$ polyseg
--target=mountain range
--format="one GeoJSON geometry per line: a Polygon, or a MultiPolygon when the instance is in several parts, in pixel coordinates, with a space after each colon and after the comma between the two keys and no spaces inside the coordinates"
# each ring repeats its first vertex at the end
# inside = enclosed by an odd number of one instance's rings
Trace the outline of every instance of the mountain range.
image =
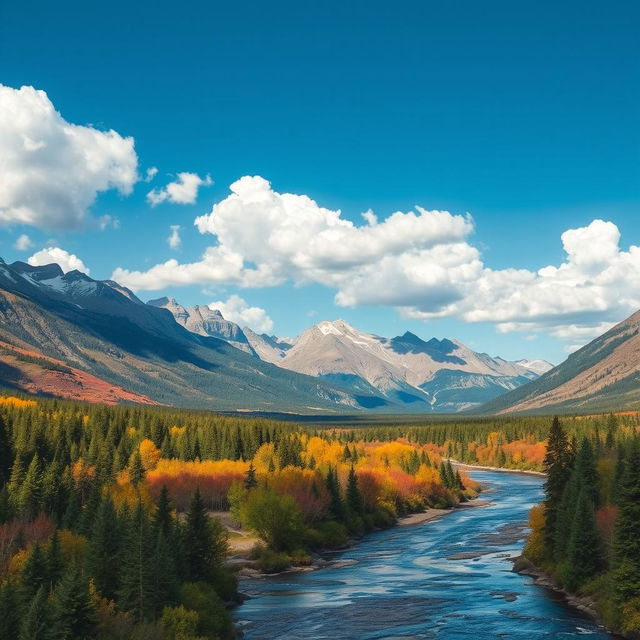
{"type": "Polygon", "coordinates": [[[308,329],[295,338],[283,338],[255,333],[223,318],[219,311],[200,306],[186,308],[172,298],[163,298],[147,303],[169,310],[180,324],[199,334],[223,339],[256,357],[285,369],[315,377],[353,394],[362,406],[370,409],[399,408],[410,411],[454,412],[472,409],[497,396],[531,381],[553,366],[541,360],[511,362],[474,351],[455,340],[433,338],[426,342],[411,332],[389,339],[360,331],[342,320],[324,321],[308,329]]]}
{"type": "Polygon", "coordinates": [[[533,379],[551,365],[543,362],[510,362],[474,352],[455,340],[423,340],[411,333],[389,339],[361,332],[341,320],[320,323],[293,339],[258,334],[225,319],[220,312],[205,306],[184,307],[169,297],[144,303],[133,292],[113,281],[97,281],[78,271],[63,272],[57,264],[38,266],[0,261],[0,382],[9,387],[31,392],[108,402],[143,402],[224,410],[321,412],[345,412],[364,409],[422,412],[467,410],[533,379]]]}
{"type": "Polygon", "coordinates": [[[134,401],[132,394],[140,401],[171,405],[226,410],[340,411],[359,409],[360,405],[354,395],[320,380],[277,367],[239,349],[223,340],[189,331],[178,323],[169,311],[142,302],[129,290],[112,281],[97,281],[78,271],[63,272],[57,264],[35,267],[19,261],[9,265],[0,261],[0,342],[29,353],[21,358],[12,353],[0,353],[0,381],[11,388],[92,400],[74,371],[89,373],[100,381],[118,401],[134,401]],[[38,386],[51,370],[51,365],[64,368],[57,372],[66,380],[59,393],[38,386]],[[74,387],[74,394],[66,392],[65,387],[74,387]]]}
{"type": "Polygon", "coordinates": [[[363,410],[416,413],[461,411],[490,414],[518,412],[592,412],[640,408],[640,311],[574,353],[556,368],[544,361],[510,361],[476,352],[453,338],[425,340],[410,332],[389,339],[360,331],[342,320],[320,322],[293,339],[255,333],[224,318],[220,311],[204,306],[184,307],[170,297],[144,303],[133,292],[113,281],[97,281],[78,271],[63,272],[57,264],[35,267],[19,261],[9,265],[0,260],[0,384],[27,392],[112,403],[119,402],[151,403],[225,410],[324,412],[342,413],[363,410]]]}

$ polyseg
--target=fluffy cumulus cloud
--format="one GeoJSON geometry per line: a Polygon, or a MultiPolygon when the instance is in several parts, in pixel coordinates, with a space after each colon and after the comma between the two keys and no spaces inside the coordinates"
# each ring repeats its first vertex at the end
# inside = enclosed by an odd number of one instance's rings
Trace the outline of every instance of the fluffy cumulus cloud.
{"type": "Polygon", "coordinates": [[[41,266],[53,263],[57,263],[65,273],[73,270],[77,270],[86,274],[90,274],[90,269],[86,267],[82,260],[75,255],[68,252],[58,247],[48,247],[37,252],[28,258],[27,262],[33,266],[41,266]]]}
{"type": "Polygon", "coordinates": [[[186,172],[179,172],[176,180],[167,184],[164,188],[154,189],[147,194],[147,200],[153,206],[166,202],[178,204],[192,204],[196,202],[199,189],[204,186],[209,186],[213,184],[212,178],[208,175],[202,178],[197,174],[186,172]]]}
{"type": "Polygon", "coordinates": [[[114,189],[128,195],[137,179],[137,159],[133,138],[122,136],[114,130],[105,131],[69,123],[58,113],[45,92],[26,86],[17,90],[0,84],[0,155],[2,162],[0,173],[0,225],[25,224],[48,229],[77,229],[83,226],[89,209],[99,192],[114,189]]]}
{"type": "Polygon", "coordinates": [[[341,212],[325,209],[306,196],[275,192],[267,181],[259,177],[244,177],[231,185],[231,194],[215,205],[210,213],[196,218],[195,225],[201,233],[214,235],[216,241],[199,260],[187,264],[171,260],[145,271],[115,270],[113,278],[134,289],[160,289],[170,285],[225,283],[248,287],[274,286],[289,280],[299,285],[317,282],[336,290],[335,303],[343,306],[386,305],[396,307],[403,315],[423,319],[455,317],[471,322],[491,322],[502,332],[521,331],[531,334],[543,331],[571,344],[583,343],[640,306],[640,247],[620,248],[620,230],[612,223],[596,219],[587,226],[566,231],[561,238],[566,256],[562,264],[543,266],[537,271],[514,268],[495,270],[484,264],[480,251],[470,241],[474,226],[471,217],[415,207],[415,211],[397,212],[380,221],[371,210],[363,214],[363,224],[357,225],[341,216],[341,212]]]}
{"type": "Polygon", "coordinates": [[[27,251],[33,247],[33,243],[29,236],[25,234],[21,234],[16,240],[14,244],[14,248],[20,251],[27,251]]]}
{"type": "Polygon", "coordinates": [[[237,295],[232,295],[225,301],[216,301],[212,302],[208,305],[210,309],[220,311],[225,319],[229,320],[238,324],[242,327],[247,326],[257,333],[271,333],[275,324],[263,308],[249,306],[247,302],[241,297],[237,295]]]}

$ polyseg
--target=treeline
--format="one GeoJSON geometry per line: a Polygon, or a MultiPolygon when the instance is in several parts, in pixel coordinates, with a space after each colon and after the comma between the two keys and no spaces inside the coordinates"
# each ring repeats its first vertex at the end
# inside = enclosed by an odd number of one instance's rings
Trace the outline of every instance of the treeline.
{"type": "Polygon", "coordinates": [[[429,506],[447,506],[474,493],[435,451],[406,442],[365,442],[337,432],[316,435],[293,424],[218,416],[210,413],[134,407],[117,407],[0,396],[0,637],[35,640],[149,638],[175,639],[232,637],[233,631],[225,604],[236,597],[236,578],[225,566],[229,533],[209,511],[233,506],[234,514],[264,542],[256,553],[261,566],[272,571],[292,562],[306,562],[309,549],[343,545],[348,536],[391,524],[399,514],[429,506]]]}
{"type": "MultiPolygon", "coordinates": [[[[309,563],[309,551],[343,545],[351,536],[392,524],[398,516],[429,507],[445,507],[475,495],[478,488],[466,477],[454,471],[448,459],[533,469],[543,464],[546,432],[543,418],[476,420],[396,427],[319,429],[255,418],[227,417],[206,412],[132,406],[107,406],[0,396],[0,638],[63,640],[73,638],[182,640],[233,636],[233,630],[224,604],[235,599],[236,578],[225,566],[229,534],[212,512],[226,511],[261,540],[254,555],[259,568],[275,571],[293,563],[309,563]]],[[[610,430],[617,444],[635,429],[635,416],[627,416],[607,430],[607,418],[569,420],[570,438],[590,437],[607,444],[610,430]]]]}
{"type": "Polygon", "coordinates": [[[616,417],[611,416],[605,432],[595,431],[580,439],[570,436],[556,417],[550,430],[544,464],[547,473],[544,503],[533,508],[530,517],[531,532],[523,554],[536,565],[542,568],[569,592],[581,594],[592,598],[603,621],[611,628],[627,632],[640,632],[640,440],[635,429],[617,428],[616,417]]]}

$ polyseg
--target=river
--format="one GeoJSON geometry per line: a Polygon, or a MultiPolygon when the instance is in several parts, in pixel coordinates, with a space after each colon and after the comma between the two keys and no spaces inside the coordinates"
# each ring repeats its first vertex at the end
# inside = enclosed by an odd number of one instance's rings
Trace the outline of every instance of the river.
{"type": "Polygon", "coordinates": [[[474,470],[473,476],[489,488],[482,497],[491,501],[490,506],[458,509],[440,519],[421,525],[397,527],[368,535],[354,547],[333,555],[333,559],[353,561],[349,566],[242,581],[240,589],[251,597],[235,611],[236,622],[247,640],[367,640],[380,639],[399,640],[443,638],[447,640],[505,638],[528,640],[585,636],[598,640],[613,637],[589,619],[567,606],[552,592],[533,585],[531,578],[512,573],[508,556],[520,555],[528,509],[542,498],[542,479],[536,476],[474,470]]]}

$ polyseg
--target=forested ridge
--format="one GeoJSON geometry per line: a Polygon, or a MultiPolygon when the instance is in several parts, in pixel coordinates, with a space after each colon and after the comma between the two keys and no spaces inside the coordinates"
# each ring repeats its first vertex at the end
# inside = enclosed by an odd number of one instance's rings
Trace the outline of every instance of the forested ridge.
{"type": "Polygon", "coordinates": [[[616,416],[609,416],[604,431],[596,430],[577,438],[566,430],[558,419],[554,418],[549,434],[544,463],[546,474],[544,502],[533,508],[530,515],[531,532],[524,550],[525,557],[541,568],[569,593],[585,596],[593,601],[595,609],[604,623],[611,628],[632,634],[640,631],[640,440],[635,419],[622,426],[616,416]]]}
{"type": "MultiPolygon", "coordinates": [[[[231,638],[235,633],[226,607],[236,601],[237,579],[227,560],[230,533],[216,516],[225,511],[259,540],[250,560],[263,571],[276,571],[293,564],[310,563],[313,551],[344,545],[351,537],[393,524],[398,516],[430,507],[447,507],[476,495],[478,486],[450,465],[449,458],[466,462],[516,468],[544,469],[549,418],[486,419],[414,425],[319,429],[261,419],[223,416],[207,412],[133,406],[106,406],[3,395],[0,406],[0,638],[37,639],[156,639],[231,638]]],[[[635,428],[636,416],[625,416],[613,421],[598,417],[567,420],[568,441],[589,440],[622,451],[635,428]]]]}

